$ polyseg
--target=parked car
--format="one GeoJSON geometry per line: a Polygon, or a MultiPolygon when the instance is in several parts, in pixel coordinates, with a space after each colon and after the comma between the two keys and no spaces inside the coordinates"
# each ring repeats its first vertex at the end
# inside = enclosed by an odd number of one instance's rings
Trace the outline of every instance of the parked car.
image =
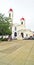
{"type": "Polygon", "coordinates": [[[27,37],[23,39],[26,40],[34,40],[34,37],[32,36],[28,37],[27,39],[27,37]]]}

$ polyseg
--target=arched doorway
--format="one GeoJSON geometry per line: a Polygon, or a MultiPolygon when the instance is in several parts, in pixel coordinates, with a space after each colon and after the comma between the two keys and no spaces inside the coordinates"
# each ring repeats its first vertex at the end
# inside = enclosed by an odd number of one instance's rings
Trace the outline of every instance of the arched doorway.
{"type": "Polygon", "coordinates": [[[14,32],[14,36],[16,37],[17,36],[17,32],[14,32]]]}
{"type": "Polygon", "coordinates": [[[23,39],[24,35],[21,31],[21,35],[23,39]]]}

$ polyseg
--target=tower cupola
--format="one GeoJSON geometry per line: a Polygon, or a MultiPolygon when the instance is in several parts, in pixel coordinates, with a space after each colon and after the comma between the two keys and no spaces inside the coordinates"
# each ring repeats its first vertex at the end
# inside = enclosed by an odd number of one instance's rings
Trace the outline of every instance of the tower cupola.
{"type": "Polygon", "coordinates": [[[13,9],[11,7],[9,10],[9,18],[13,18],[13,9]]]}
{"type": "Polygon", "coordinates": [[[20,19],[22,26],[24,24],[25,20],[23,17],[20,19]]]}
{"type": "Polygon", "coordinates": [[[25,18],[22,17],[20,20],[22,27],[25,28],[25,18]]]}

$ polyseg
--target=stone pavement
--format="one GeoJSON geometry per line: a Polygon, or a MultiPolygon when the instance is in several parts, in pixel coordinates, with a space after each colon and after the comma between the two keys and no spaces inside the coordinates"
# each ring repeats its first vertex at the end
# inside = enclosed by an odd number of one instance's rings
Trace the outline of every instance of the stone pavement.
{"type": "Polygon", "coordinates": [[[34,40],[17,40],[19,41],[15,40],[14,41],[4,42],[0,42],[0,65],[34,65],[34,40]]]}

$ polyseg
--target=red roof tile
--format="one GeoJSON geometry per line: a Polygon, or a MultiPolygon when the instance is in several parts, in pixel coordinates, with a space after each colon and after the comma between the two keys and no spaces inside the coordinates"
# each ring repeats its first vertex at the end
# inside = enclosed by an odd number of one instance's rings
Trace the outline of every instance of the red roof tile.
{"type": "Polygon", "coordinates": [[[23,17],[19,20],[25,20],[23,17]]]}
{"type": "Polygon", "coordinates": [[[13,12],[13,9],[9,8],[11,9],[8,10],[13,12]]]}

